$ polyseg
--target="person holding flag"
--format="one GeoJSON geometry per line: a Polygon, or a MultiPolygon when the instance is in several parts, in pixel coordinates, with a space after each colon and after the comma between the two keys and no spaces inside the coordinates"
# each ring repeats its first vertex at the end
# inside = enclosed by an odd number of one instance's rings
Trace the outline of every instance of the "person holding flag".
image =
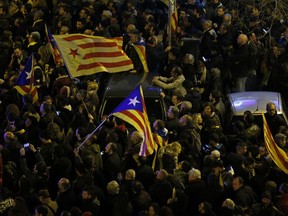
{"type": "Polygon", "coordinates": [[[29,58],[25,65],[24,69],[21,72],[17,80],[16,79],[15,87],[14,87],[22,96],[26,94],[31,94],[33,101],[34,105],[38,103],[38,92],[37,88],[34,84],[35,80],[34,79],[34,66],[33,61],[34,63],[34,58],[33,53],[29,58]]]}
{"type": "Polygon", "coordinates": [[[128,56],[132,61],[134,65],[134,70],[135,68],[136,72],[148,72],[148,68],[146,60],[146,41],[145,43],[143,36],[142,38],[138,29],[135,29],[129,33],[130,39],[130,40],[126,46],[125,49],[125,51],[128,56]]]}

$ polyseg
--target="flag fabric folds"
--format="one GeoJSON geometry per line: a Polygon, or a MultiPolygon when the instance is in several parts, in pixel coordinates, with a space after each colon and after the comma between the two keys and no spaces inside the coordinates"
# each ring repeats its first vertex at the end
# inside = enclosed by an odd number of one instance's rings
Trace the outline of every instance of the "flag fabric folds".
{"type": "Polygon", "coordinates": [[[61,57],[60,53],[56,45],[55,40],[50,32],[48,30],[46,25],[46,34],[48,42],[49,45],[51,50],[54,61],[54,62],[56,65],[59,64],[61,65],[63,62],[62,58],[61,57]]]}
{"type": "Polygon", "coordinates": [[[171,30],[174,32],[176,32],[178,24],[178,20],[177,5],[176,0],[161,0],[161,2],[167,6],[168,8],[169,6],[169,16],[171,16],[167,18],[171,21],[169,21],[171,24],[171,30]]]}
{"type": "Polygon", "coordinates": [[[176,0],[170,0],[169,11],[170,9],[171,23],[171,28],[173,32],[176,32],[178,24],[178,16],[177,9],[176,0]]]}
{"type": "Polygon", "coordinates": [[[33,63],[34,59],[32,54],[27,61],[15,84],[14,88],[23,96],[23,95],[30,94],[32,95],[33,103],[37,103],[38,101],[38,92],[37,88],[34,84],[34,76],[33,63]]]}
{"type": "Polygon", "coordinates": [[[146,58],[146,50],[145,46],[141,45],[135,45],[134,43],[134,47],[138,55],[140,60],[142,63],[144,72],[147,72],[145,73],[149,72],[149,71],[146,58]]]}
{"type": "Polygon", "coordinates": [[[139,85],[136,89],[131,92],[111,114],[127,122],[133,126],[134,126],[137,131],[143,134],[144,139],[140,149],[139,155],[142,156],[148,156],[154,153],[154,143],[152,134],[150,124],[147,113],[143,94],[142,87],[139,85]]]}
{"type": "Polygon", "coordinates": [[[72,77],[77,77],[85,75],[90,75],[101,72],[115,73],[120,72],[128,71],[133,69],[133,64],[131,60],[122,49],[123,40],[121,37],[117,38],[106,38],[97,36],[93,36],[80,34],[70,34],[68,35],[53,35],[54,39],[63,59],[66,66],[69,72],[72,77]]]}
{"type": "Polygon", "coordinates": [[[274,140],[273,136],[270,130],[264,114],[262,113],[263,122],[264,138],[266,148],[275,164],[284,172],[287,174],[288,174],[288,152],[286,152],[278,146],[274,140]]]}

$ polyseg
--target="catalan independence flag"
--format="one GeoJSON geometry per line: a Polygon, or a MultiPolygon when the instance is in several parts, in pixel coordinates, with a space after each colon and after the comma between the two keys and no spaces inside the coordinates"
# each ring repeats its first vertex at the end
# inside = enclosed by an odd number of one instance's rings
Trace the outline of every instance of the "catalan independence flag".
{"type": "Polygon", "coordinates": [[[154,153],[154,143],[150,125],[146,109],[146,105],[145,105],[143,93],[141,85],[139,85],[136,89],[131,92],[111,114],[127,122],[133,126],[134,126],[137,131],[143,134],[144,139],[139,153],[140,156],[148,156],[154,153]]]}
{"type": "Polygon", "coordinates": [[[62,65],[63,64],[63,60],[62,59],[59,51],[56,45],[55,40],[52,35],[48,30],[47,26],[45,26],[46,36],[48,41],[54,61],[54,62],[57,66],[58,64],[62,65]]]}
{"type": "Polygon", "coordinates": [[[72,77],[77,77],[85,75],[90,75],[101,72],[115,73],[120,72],[128,71],[134,69],[133,64],[131,60],[122,49],[123,38],[106,38],[97,36],[93,36],[80,34],[70,34],[68,35],[53,35],[55,41],[67,68],[70,73],[72,77]]]}
{"type": "Polygon", "coordinates": [[[145,46],[141,45],[134,45],[134,47],[138,55],[140,60],[141,60],[143,67],[144,72],[149,72],[148,66],[147,63],[146,54],[146,50],[145,46]]]}
{"type": "Polygon", "coordinates": [[[266,148],[275,164],[284,172],[287,174],[288,174],[288,152],[286,152],[278,146],[274,140],[273,136],[270,130],[264,114],[264,112],[262,115],[263,121],[264,139],[266,148]]]}
{"type": "Polygon", "coordinates": [[[168,20],[170,20],[171,26],[171,30],[174,32],[176,32],[178,24],[178,17],[177,8],[177,4],[176,0],[161,0],[161,2],[165,4],[169,9],[169,15],[168,20]]]}
{"type": "Polygon", "coordinates": [[[34,84],[34,76],[33,63],[34,59],[32,54],[28,59],[26,63],[17,80],[16,81],[14,88],[23,96],[23,95],[30,94],[32,95],[33,103],[37,103],[38,101],[38,92],[37,88],[34,84]]]}

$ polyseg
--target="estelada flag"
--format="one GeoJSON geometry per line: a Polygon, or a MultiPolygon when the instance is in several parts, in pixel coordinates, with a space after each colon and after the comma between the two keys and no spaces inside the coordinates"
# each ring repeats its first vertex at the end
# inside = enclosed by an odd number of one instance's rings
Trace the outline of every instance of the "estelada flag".
{"type": "Polygon", "coordinates": [[[143,135],[143,142],[142,142],[139,154],[141,156],[148,156],[154,153],[154,143],[151,129],[150,124],[148,117],[142,89],[141,85],[139,85],[136,89],[131,92],[121,103],[111,114],[127,122],[133,126],[139,132],[143,135]]]}
{"type": "Polygon", "coordinates": [[[97,36],[93,36],[80,34],[70,34],[68,35],[53,35],[54,39],[66,66],[68,70],[72,77],[77,77],[85,75],[90,75],[101,72],[115,73],[120,72],[128,71],[134,69],[133,64],[131,60],[122,49],[123,38],[106,38],[97,36]]]}
{"type": "Polygon", "coordinates": [[[264,113],[262,113],[263,123],[264,139],[266,148],[275,164],[284,172],[287,174],[288,174],[288,152],[286,152],[278,146],[274,140],[273,136],[271,132],[265,117],[264,113]]]}
{"type": "Polygon", "coordinates": [[[19,76],[16,81],[14,87],[22,96],[27,94],[31,94],[33,102],[33,103],[37,103],[38,101],[38,92],[37,88],[34,84],[34,70],[33,63],[34,59],[32,54],[28,59],[25,65],[25,66],[19,75],[19,76]]]}

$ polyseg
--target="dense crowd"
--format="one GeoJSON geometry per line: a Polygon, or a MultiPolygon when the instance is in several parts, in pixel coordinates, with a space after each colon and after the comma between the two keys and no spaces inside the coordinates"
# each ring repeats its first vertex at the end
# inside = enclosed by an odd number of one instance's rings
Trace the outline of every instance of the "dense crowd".
{"type": "MultiPolygon", "coordinates": [[[[227,109],[226,94],[233,92],[259,90],[280,92],[287,101],[288,65],[288,22],[269,14],[275,3],[262,5],[261,1],[223,0],[177,0],[178,23],[177,30],[170,35],[167,30],[168,8],[164,1],[156,0],[135,1],[131,0],[55,0],[51,1],[37,0],[0,0],[0,122],[1,151],[0,158],[0,214],[11,216],[48,216],[121,215],[130,216],[185,215],[228,216],[232,215],[271,216],[288,215],[288,179],[286,174],[275,165],[264,144],[263,126],[258,124],[252,112],[247,110],[241,120],[228,124],[226,116],[227,109]],[[155,77],[150,81],[164,90],[161,94],[167,104],[167,120],[158,119],[150,124],[154,133],[158,135],[154,154],[147,157],[139,156],[143,135],[136,131],[129,134],[125,122],[117,118],[109,118],[96,132],[91,134],[99,124],[98,110],[106,84],[111,74],[99,73],[93,75],[71,78],[62,61],[53,57],[46,35],[46,28],[53,34],[79,33],[89,35],[108,37],[123,37],[123,49],[133,62],[136,73],[144,73],[144,67],[134,45],[145,45],[148,70],[155,77]],[[33,94],[21,95],[14,87],[18,77],[32,52],[34,56],[34,80],[38,90],[38,102],[33,104],[33,94]]],[[[265,116],[277,146],[288,152],[288,128],[283,118],[277,114],[275,104],[271,101],[267,104],[265,116]]]]}

